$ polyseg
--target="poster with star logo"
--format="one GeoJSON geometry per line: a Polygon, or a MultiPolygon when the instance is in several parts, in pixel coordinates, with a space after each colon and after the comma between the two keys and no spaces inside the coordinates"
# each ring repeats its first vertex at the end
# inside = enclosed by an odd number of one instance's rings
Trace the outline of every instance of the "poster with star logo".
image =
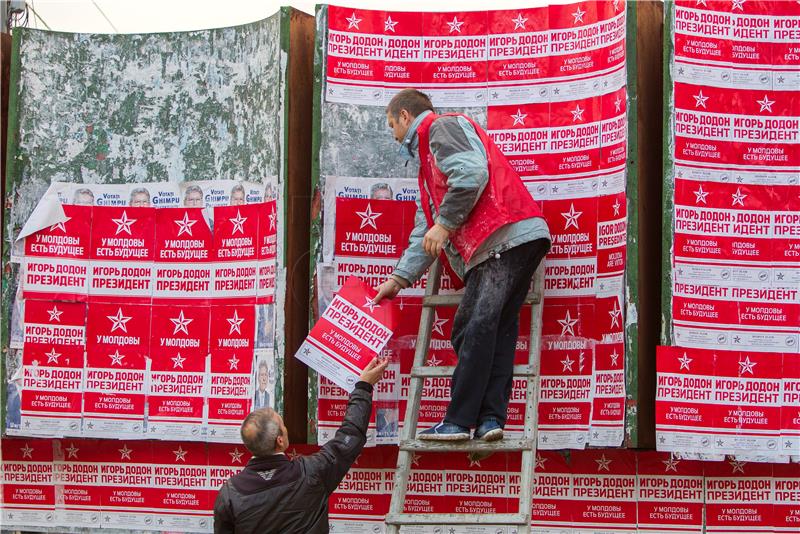
{"type": "Polygon", "coordinates": [[[83,399],[83,435],[98,437],[112,436],[139,439],[143,439],[145,410],[146,382],[150,336],[151,306],[135,304],[90,303],[87,312],[86,375],[83,399]]]}
{"type": "Polygon", "coordinates": [[[698,454],[713,454],[713,435],[715,407],[713,403],[716,353],[709,350],[687,349],[659,346],[657,352],[656,423],[657,447],[659,451],[698,454]]]}
{"type": "Polygon", "coordinates": [[[97,206],[92,209],[92,223],[90,261],[90,281],[89,294],[90,300],[100,302],[131,302],[150,303],[153,289],[153,264],[155,244],[155,208],[113,207],[97,206]]]}
{"type": "Polygon", "coordinates": [[[61,526],[101,528],[101,492],[97,490],[101,479],[100,452],[106,442],[92,439],[65,439],[52,441],[53,455],[53,475],[55,494],[55,523],[61,526]]]}
{"type": "Polygon", "coordinates": [[[20,433],[26,435],[43,435],[56,436],[80,433],[81,425],[82,393],[84,385],[84,354],[86,323],[86,304],[78,302],[63,302],[28,300],[25,307],[24,337],[20,402],[20,433]]]}
{"type": "Polygon", "coordinates": [[[3,525],[26,525],[43,527],[54,526],[55,494],[53,467],[53,449],[51,439],[11,438],[4,437],[0,442],[0,457],[2,457],[3,484],[2,489],[3,505],[0,511],[3,525]]]}
{"type": "Polygon", "coordinates": [[[301,361],[347,391],[352,391],[362,371],[372,359],[379,355],[392,336],[396,321],[396,309],[391,301],[385,300],[378,304],[372,302],[376,292],[359,279],[354,276],[347,280],[328,306],[295,355],[301,361]]]}
{"type": "Polygon", "coordinates": [[[637,456],[637,514],[638,532],[642,534],[660,534],[666,531],[680,533],[703,534],[704,487],[703,462],[682,459],[669,453],[650,451],[638,451],[637,456]]]}
{"type": "Polygon", "coordinates": [[[172,208],[156,210],[155,243],[155,271],[153,293],[153,302],[158,304],[172,302],[191,302],[199,304],[206,304],[211,296],[212,267],[211,262],[211,231],[201,208],[172,208]]]}
{"type": "Polygon", "coordinates": [[[207,433],[203,424],[204,398],[207,394],[206,360],[209,352],[208,345],[211,313],[209,306],[152,306],[151,311],[151,328],[149,354],[150,366],[147,381],[149,385],[147,396],[147,437],[174,439],[180,438],[198,440],[207,433]]]}
{"type": "Polygon", "coordinates": [[[218,301],[243,302],[254,303],[256,297],[258,257],[258,234],[260,205],[243,205],[241,206],[218,206],[214,208],[214,229],[213,233],[214,251],[212,257],[214,261],[212,296],[218,301]]]}
{"type": "Polygon", "coordinates": [[[541,358],[541,373],[539,389],[538,438],[538,448],[542,450],[573,449],[582,449],[588,444],[592,405],[594,348],[595,342],[592,338],[591,328],[584,318],[591,315],[591,304],[563,306],[546,305],[543,315],[541,358]]]}
{"type": "Polygon", "coordinates": [[[88,299],[89,281],[89,264],[92,208],[85,206],[63,206],[63,217],[24,238],[24,249],[22,286],[24,298],[44,298],[64,300],[84,301],[88,299]]]}
{"type": "Polygon", "coordinates": [[[533,490],[532,517],[532,526],[535,532],[559,532],[559,529],[567,529],[572,527],[572,513],[570,497],[571,479],[571,469],[566,456],[562,452],[541,450],[537,451],[534,463],[534,472],[535,482],[533,490]]]}
{"type": "Polygon", "coordinates": [[[571,476],[572,481],[570,495],[573,501],[573,532],[599,534],[604,532],[625,533],[637,533],[636,455],[633,451],[608,449],[575,451],[571,455],[571,476]]]}
{"type": "Polygon", "coordinates": [[[706,462],[705,468],[706,533],[727,532],[751,532],[763,525],[773,525],[773,502],[774,480],[772,476],[773,464],[741,461],[731,457],[721,462],[706,462]]]}

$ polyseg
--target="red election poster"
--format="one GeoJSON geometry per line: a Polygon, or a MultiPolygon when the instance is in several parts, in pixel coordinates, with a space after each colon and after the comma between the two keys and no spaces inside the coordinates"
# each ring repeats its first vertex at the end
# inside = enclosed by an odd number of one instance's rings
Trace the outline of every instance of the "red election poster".
{"type": "MultiPolygon", "coordinates": [[[[589,444],[595,446],[621,446],[624,435],[625,377],[624,372],[624,322],[622,288],[620,294],[596,299],[594,306],[596,322],[594,326],[598,342],[595,346],[591,423],[589,444]]],[[[599,288],[608,285],[609,278],[598,283],[599,288]]]]}
{"type": "Polygon", "coordinates": [[[550,37],[548,23],[548,7],[526,9],[489,11],[488,62],[489,104],[518,104],[537,102],[546,102],[546,93],[542,94],[535,83],[549,76],[549,63],[548,48],[550,37]]]}
{"type": "Polygon", "coordinates": [[[212,277],[213,283],[212,297],[221,302],[254,303],[256,296],[256,290],[258,247],[258,235],[260,204],[232,206],[218,206],[214,208],[214,222],[213,237],[214,253],[211,258],[214,260],[212,277]]]}
{"type": "Polygon", "coordinates": [[[374,291],[356,277],[350,277],[328,306],[299,349],[295,356],[302,361],[344,389],[351,391],[361,372],[371,360],[379,354],[391,337],[396,322],[395,307],[391,301],[385,300],[378,304],[373,303],[374,291]]]}
{"type": "Polygon", "coordinates": [[[205,443],[193,443],[162,441],[152,441],[152,475],[153,487],[147,488],[145,501],[149,503],[154,513],[149,517],[155,530],[191,532],[196,531],[211,531],[212,522],[206,512],[213,507],[213,498],[217,495],[207,488],[209,471],[208,458],[205,443]]]}
{"type": "Polygon", "coordinates": [[[625,385],[624,362],[624,343],[596,343],[595,350],[592,401],[592,409],[589,444],[597,446],[620,446],[624,437],[625,415],[625,385]]]}
{"type": "Polygon", "coordinates": [[[577,198],[569,200],[549,200],[544,205],[544,214],[549,223],[552,239],[552,244],[545,267],[545,297],[590,297],[595,295],[595,283],[597,268],[597,258],[598,204],[596,198],[577,198]]]}
{"type": "Polygon", "coordinates": [[[656,414],[657,448],[661,451],[711,453],[713,445],[714,417],[717,409],[713,402],[715,389],[715,352],[707,350],[659,346],[657,352],[656,414]]]}
{"type": "Polygon", "coordinates": [[[795,461],[800,461],[800,357],[796,354],[783,354],[782,381],[781,418],[781,454],[787,456],[793,456],[795,461]]]}
{"type": "Polygon", "coordinates": [[[155,239],[155,225],[156,209],[148,207],[117,207],[95,206],[92,211],[91,252],[89,297],[91,301],[106,302],[133,302],[150,304],[153,292],[153,286],[155,239]]]}
{"type": "Polygon", "coordinates": [[[253,349],[237,349],[235,350],[212,350],[210,357],[211,372],[208,399],[207,441],[239,442],[240,436],[239,432],[241,423],[251,410],[252,388],[253,349]]]}
{"type": "Polygon", "coordinates": [[[345,532],[349,534],[370,534],[381,530],[384,518],[389,509],[397,460],[397,447],[376,447],[362,450],[363,451],[329,499],[329,519],[334,526],[333,532],[345,532]]]}
{"type": "Polygon", "coordinates": [[[2,460],[2,522],[4,528],[15,526],[55,526],[54,517],[53,454],[52,441],[43,439],[13,438],[3,438],[0,442],[0,449],[2,460]]]}
{"type": "Polygon", "coordinates": [[[761,529],[760,527],[773,524],[773,491],[774,487],[772,475],[773,464],[744,462],[733,459],[728,459],[721,462],[705,462],[706,533],[751,533],[761,529]]]}
{"type": "Polygon", "coordinates": [[[153,529],[155,526],[153,493],[155,484],[154,477],[153,441],[109,441],[107,446],[100,447],[96,453],[100,471],[100,479],[94,490],[101,495],[101,528],[142,529],[153,529]]]}
{"type": "Polygon", "coordinates": [[[149,389],[148,393],[147,434],[150,438],[199,440],[204,438],[203,415],[205,388],[205,374],[209,335],[210,311],[209,306],[153,306],[151,313],[149,389]]]}
{"type": "Polygon", "coordinates": [[[774,495],[772,533],[796,533],[800,527],[800,464],[793,463],[791,464],[773,464],[773,483],[774,495]]]}
{"type": "MultiPolygon", "coordinates": [[[[327,102],[341,102],[353,104],[379,105],[382,101],[383,91],[383,68],[384,44],[383,31],[389,19],[384,20],[380,11],[358,10],[336,6],[328,6],[327,65],[327,82],[328,88],[325,96],[327,102]]],[[[390,22],[387,27],[393,28],[390,22]]]]}
{"type": "Polygon", "coordinates": [[[422,79],[421,66],[423,34],[422,21],[422,14],[418,12],[384,12],[383,24],[384,44],[383,84],[385,88],[384,99],[387,103],[396,90],[408,87],[418,86],[422,79]]]}
{"type": "Polygon", "coordinates": [[[571,469],[564,454],[557,451],[537,451],[534,467],[534,475],[535,479],[532,508],[532,525],[535,532],[559,532],[572,527],[572,522],[571,481],[571,469]]]}
{"type": "Polygon", "coordinates": [[[488,26],[487,11],[473,12],[423,13],[422,22],[424,34],[422,48],[422,78],[421,89],[429,94],[435,106],[444,107],[485,106],[487,101],[487,32],[488,26]]]}
{"type": "Polygon", "coordinates": [[[150,330],[150,305],[93,303],[89,303],[87,317],[86,367],[86,379],[83,401],[83,435],[88,436],[142,439],[144,428],[146,358],[148,354],[150,330]]]}
{"type": "Polygon", "coordinates": [[[598,96],[550,103],[550,122],[548,152],[551,156],[545,161],[544,174],[551,175],[571,175],[593,171],[599,168],[600,158],[600,134],[601,120],[600,105],[601,101],[598,96]]]}
{"type": "Polygon", "coordinates": [[[85,303],[30,300],[25,302],[24,317],[23,386],[21,392],[21,427],[25,434],[56,435],[79,434],[81,425],[81,406],[84,375],[85,303]]]}
{"type": "Polygon", "coordinates": [[[573,532],[599,534],[608,532],[621,533],[637,533],[636,476],[635,452],[624,450],[587,450],[572,452],[571,458],[572,474],[571,498],[573,499],[573,532]]]}
{"type": "Polygon", "coordinates": [[[523,179],[527,177],[542,175],[544,171],[544,161],[550,157],[548,147],[549,125],[549,103],[540,103],[499,106],[489,106],[488,111],[488,120],[487,129],[493,141],[508,159],[510,163],[523,179]]]}
{"type": "Polygon", "coordinates": [[[89,289],[89,266],[90,238],[92,219],[92,207],[64,205],[65,220],[45,228],[25,238],[25,256],[23,262],[23,294],[25,298],[33,298],[86,301],[89,289]]]}
{"type": "Polygon", "coordinates": [[[519,484],[520,455],[496,454],[481,460],[470,460],[468,453],[457,453],[445,454],[430,453],[415,456],[409,479],[405,513],[461,513],[482,514],[517,513],[518,499],[514,493],[518,492],[519,484]]]}
{"type": "Polygon", "coordinates": [[[240,444],[232,445],[234,444],[209,443],[207,447],[208,462],[209,468],[207,490],[218,491],[227,479],[239,473],[247,464],[252,455],[240,444]]]}
{"type": "Polygon", "coordinates": [[[624,295],[624,274],[626,254],[627,234],[627,214],[625,192],[603,196],[597,198],[598,218],[597,243],[597,278],[596,289],[598,296],[604,297],[624,295]]]}
{"type": "Polygon", "coordinates": [[[101,504],[101,493],[96,489],[100,481],[100,465],[98,461],[98,452],[107,442],[98,440],[77,439],[53,441],[53,475],[55,490],[55,512],[56,524],[60,526],[89,527],[100,528],[101,504]]]}
{"type": "Polygon", "coordinates": [[[587,445],[592,404],[591,400],[594,341],[585,330],[589,328],[586,319],[592,316],[593,305],[545,305],[543,318],[538,425],[538,447],[543,450],[572,448],[581,449],[587,445]]]}
{"type": "Polygon", "coordinates": [[[206,303],[210,295],[212,266],[210,257],[212,246],[211,231],[204,216],[202,208],[164,208],[156,210],[155,245],[155,282],[153,296],[153,303],[181,302],[206,303]]]}
{"type": "MultiPolygon", "coordinates": [[[[408,243],[408,237],[413,227],[416,208],[415,203],[406,201],[402,202],[382,199],[337,198],[335,205],[336,214],[334,255],[336,259],[336,286],[340,287],[350,275],[357,275],[370,286],[376,286],[383,282],[393,271],[396,263],[408,243]]],[[[390,191],[391,186],[386,183],[386,187],[390,191]]]]}
{"type": "Polygon", "coordinates": [[[601,161],[601,168],[606,169],[618,168],[625,165],[627,152],[627,127],[628,123],[627,110],[627,88],[623,86],[613,91],[605,94],[601,98],[601,115],[602,119],[600,133],[601,161]]]}
{"type": "Polygon", "coordinates": [[[607,72],[620,68],[624,63],[626,8],[624,0],[617,1],[587,1],[570,4],[549,6],[549,23],[551,31],[550,44],[551,63],[550,68],[550,75],[557,78],[607,72]]]}
{"type": "Polygon", "coordinates": [[[277,204],[276,200],[272,200],[258,205],[259,209],[258,247],[257,256],[258,260],[257,285],[257,303],[262,304],[274,304],[275,298],[277,267],[277,246],[278,232],[277,228],[278,222],[277,204]]]}
{"type": "Polygon", "coordinates": [[[703,465],[700,461],[682,460],[669,453],[650,451],[638,451],[637,456],[638,492],[637,496],[638,534],[662,534],[666,532],[703,534],[704,487],[703,465]]]}
{"type": "Polygon", "coordinates": [[[714,396],[714,430],[715,436],[714,451],[719,454],[730,454],[757,453],[774,457],[778,455],[778,443],[780,438],[781,390],[782,355],[772,353],[717,351],[715,363],[714,396]]]}

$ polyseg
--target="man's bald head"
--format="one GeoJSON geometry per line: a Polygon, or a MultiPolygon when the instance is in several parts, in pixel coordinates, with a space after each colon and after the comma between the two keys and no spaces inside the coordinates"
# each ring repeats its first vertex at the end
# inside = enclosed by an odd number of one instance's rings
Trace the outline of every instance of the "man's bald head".
{"type": "Polygon", "coordinates": [[[264,457],[283,452],[288,446],[288,435],[280,415],[271,408],[263,408],[251,412],[244,420],[241,427],[241,435],[243,443],[248,450],[256,457],[264,457]]]}

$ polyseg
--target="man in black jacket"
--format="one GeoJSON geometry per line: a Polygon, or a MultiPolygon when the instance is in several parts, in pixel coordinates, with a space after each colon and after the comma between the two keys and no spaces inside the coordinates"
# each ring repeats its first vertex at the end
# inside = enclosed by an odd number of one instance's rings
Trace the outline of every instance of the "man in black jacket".
{"type": "Polygon", "coordinates": [[[290,460],[284,453],[289,445],[287,430],[280,415],[270,408],[259,409],[249,414],[242,424],[241,431],[243,443],[253,455],[244,470],[226,481],[220,490],[214,506],[214,534],[243,533],[315,534],[328,532],[328,498],[336,488],[360,453],[366,441],[366,433],[372,409],[372,388],[383,376],[389,360],[376,358],[372,360],[364,370],[351,395],[343,422],[333,439],[327,443],[315,454],[290,460]]]}

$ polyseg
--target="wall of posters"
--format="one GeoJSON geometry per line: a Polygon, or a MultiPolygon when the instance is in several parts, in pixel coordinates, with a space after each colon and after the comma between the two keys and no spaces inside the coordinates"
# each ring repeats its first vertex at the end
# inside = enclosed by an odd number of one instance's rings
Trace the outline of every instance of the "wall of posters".
{"type": "Polygon", "coordinates": [[[694,418],[659,421],[658,448],[668,451],[735,455],[744,459],[783,460],[800,455],[796,435],[794,388],[800,337],[800,256],[798,252],[800,230],[800,60],[796,30],[800,7],[794,2],[729,2],[677,1],[669,5],[667,43],[670,47],[671,100],[668,118],[672,133],[668,139],[665,210],[671,221],[669,248],[663,251],[671,259],[670,299],[664,302],[667,332],[664,342],[687,350],[666,350],[659,355],[659,400],[666,415],[690,404],[697,410],[694,418]],[[680,381],[691,384],[684,392],[672,389],[680,381]],[[692,428],[704,428],[692,436],[692,428]]]}
{"type": "Polygon", "coordinates": [[[268,178],[263,184],[222,180],[187,184],[159,183],[118,185],[54,184],[43,197],[20,234],[22,257],[20,300],[14,320],[20,321],[21,340],[12,340],[12,347],[22,349],[21,372],[13,393],[20,398],[5,430],[10,434],[32,436],[73,436],[237,442],[239,423],[253,407],[275,407],[276,363],[276,334],[281,327],[275,314],[278,261],[275,244],[282,223],[277,216],[277,180],[268,178]],[[61,254],[86,249],[80,264],[61,262],[61,254]],[[85,196],[86,205],[75,204],[85,196]]]}
{"type": "MultiPolygon", "coordinates": [[[[429,95],[438,112],[464,112],[482,125],[513,165],[535,199],[541,203],[554,241],[545,264],[546,372],[554,387],[543,390],[539,448],[621,446],[624,437],[625,399],[625,268],[627,217],[625,188],[627,131],[626,45],[626,5],[624,1],[588,1],[508,11],[413,13],[362,10],[330,5],[319,10],[318,52],[324,71],[319,109],[319,186],[322,216],[318,219],[320,240],[315,271],[319,315],[347,276],[355,274],[374,286],[383,281],[401,255],[413,225],[417,192],[416,164],[402,162],[386,125],[385,106],[396,92],[414,86],[429,95]],[[559,380],[579,381],[574,398],[558,398],[559,380]]],[[[426,278],[400,295],[402,334],[388,347],[400,377],[387,401],[400,403],[388,426],[393,429],[404,414],[404,398],[419,319],[419,300],[426,278]]],[[[319,444],[328,440],[345,395],[319,378],[315,429],[319,444]]],[[[439,309],[435,322],[429,365],[447,365],[456,362],[449,340],[452,311],[439,309]]],[[[441,379],[427,382],[419,425],[424,428],[439,421],[449,398],[449,380],[441,379]]],[[[525,380],[516,380],[507,429],[513,434],[523,428],[525,380]]],[[[528,320],[522,320],[517,363],[526,362],[528,320]]],[[[376,433],[376,443],[397,443],[392,431],[376,433]]]]}
{"type": "MultiPolygon", "coordinates": [[[[625,450],[590,450],[573,452],[540,451],[530,475],[536,478],[532,507],[534,532],[686,532],[752,532],[753,521],[776,532],[796,532],[800,515],[800,471],[795,464],[750,463],[729,458],[719,462],[686,461],[668,453],[625,450]]],[[[114,447],[98,447],[99,441],[90,439],[45,440],[33,438],[5,438],[2,443],[4,490],[3,525],[14,528],[59,526],[191,532],[213,532],[213,503],[220,484],[246,466],[250,455],[241,445],[160,441],[114,441],[114,447]]],[[[516,513],[520,479],[520,455],[500,452],[480,461],[470,461],[467,456],[429,453],[415,456],[408,487],[406,511],[424,513],[516,513]]],[[[358,534],[384,533],[384,516],[388,512],[396,465],[396,447],[365,448],[329,500],[330,530],[358,534]]],[[[513,534],[513,527],[500,525],[443,525],[426,526],[414,532],[459,532],[475,534],[513,534]]],[[[292,459],[319,451],[316,445],[292,445],[286,454],[292,459]]]]}

